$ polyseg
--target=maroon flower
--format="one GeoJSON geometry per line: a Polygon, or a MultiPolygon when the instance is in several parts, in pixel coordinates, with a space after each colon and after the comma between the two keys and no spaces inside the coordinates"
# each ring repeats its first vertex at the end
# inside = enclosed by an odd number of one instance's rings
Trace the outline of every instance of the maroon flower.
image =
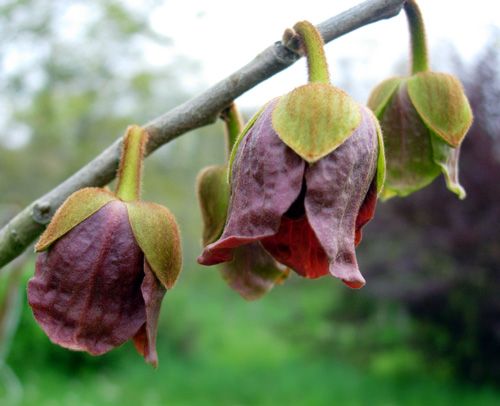
{"type": "Polygon", "coordinates": [[[144,147],[147,138],[145,132],[137,127],[130,127],[125,139],[118,185],[116,194],[97,188],[85,188],[72,194],[58,210],[35,248],[39,253],[36,261],[34,277],[28,283],[28,300],[36,320],[52,342],[66,348],[79,351],[86,351],[93,355],[100,355],[132,339],[139,353],[143,355],[145,360],[156,368],[158,363],[155,345],[157,326],[161,303],[166,290],[173,287],[181,267],[180,238],[177,223],[168,209],[159,205],[130,199],[125,202],[120,196],[138,197],[138,192],[129,194],[130,186],[139,190],[140,172],[144,147]],[[135,163],[135,173],[130,171],[130,162],[135,163]],[[137,175],[135,180],[131,175],[137,175]]]}
{"type": "Polygon", "coordinates": [[[301,275],[312,279],[331,274],[353,288],[361,287],[365,282],[358,268],[355,255],[355,247],[361,239],[361,228],[373,217],[381,177],[376,178],[379,159],[379,139],[376,121],[369,110],[360,106],[361,120],[350,136],[331,152],[312,163],[308,162],[282,141],[282,137],[275,129],[274,114],[280,99],[276,99],[266,106],[244,135],[237,147],[231,174],[231,197],[225,229],[218,241],[207,246],[198,260],[199,264],[210,265],[231,261],[236,247],[258,241],[279,262],[291,268],[301,275]]]}

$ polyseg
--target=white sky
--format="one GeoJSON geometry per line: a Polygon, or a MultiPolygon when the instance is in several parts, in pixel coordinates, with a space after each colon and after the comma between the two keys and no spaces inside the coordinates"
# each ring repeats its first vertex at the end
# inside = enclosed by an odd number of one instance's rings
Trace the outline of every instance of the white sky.
{"type": "MultiPolygon", "coordinates": [[[[241,67],[272,43],[280,39],[285,28],[293,26],[298,20],[307,20],[317,24],[358,4],[362,0],[290,0],[286,1],[256,0],[245,2],[230,0],[191,0],[183,2],[167,0],[161,10],[152,15],[154,28],[172,38],[174,42],[170,56],[183,54],[200,61],[202,69],[202,79],[209,87],[241,67]]],[[[405,16],[403,12],[396,17],[367,26],[327,44],[325,49],[330,66],[333,84],[343,86],[336,78],[338,64],[350,60],[350,79],[360,79],[358,92],[353,97],[366,98],[372,86],[393,73],[395,64],[401,61],[408,53],[408,37],[405,16]]],[[[465,59],[471,59],[484,45],[493,26],[500,27],[500,0],[488,0],[460,1],[454,0],[419,0],[425,22],[431,51],[451,42],[465,59]]],[[[305,63],[300,62],[251,90],[237,100],[240,105],[256,107],[306,82],[305,63]]]]}

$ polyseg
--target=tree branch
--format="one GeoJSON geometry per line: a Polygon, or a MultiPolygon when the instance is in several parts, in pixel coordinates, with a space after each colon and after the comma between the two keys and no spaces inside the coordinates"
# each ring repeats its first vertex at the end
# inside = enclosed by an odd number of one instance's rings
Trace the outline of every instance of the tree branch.
{"type": "MultiPolygon", "coordinates": [[[[293,64],[299,57],[277,42],[265,50],[247,65],[207,90],[143,126],[150,136],[145,155],[149,155],[159,147],[186,132],[215,121],[222,110],[236,98],[253,87],[293,64]]],[[[82,188],[92,186],[102,187],[114,179],[118,165],[121,149],[122,139],[120,138],[92,161],[62,183],[27,207],[0,230],[0,268],[8,263],[23,252],[43,231],[57,209],[69,195],[82,188]]],[[[405,0],[368,0],[318,25],[317,28],[327,43],[358,28],[380,20],[393,17],[400,12],[405,0]]]]}

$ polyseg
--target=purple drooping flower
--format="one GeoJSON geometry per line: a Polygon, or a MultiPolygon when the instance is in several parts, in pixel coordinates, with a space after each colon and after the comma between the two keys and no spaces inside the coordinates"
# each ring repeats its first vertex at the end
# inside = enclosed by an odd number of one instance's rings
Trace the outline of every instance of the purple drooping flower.
{"type": "Polygon", "coordinates": [[[156,330],[161,302],[166,290],[158,280],[149,265],[131,230],[126,205],[120,201],[111,201],[59,239],[47,250],[39,254],[36,263],[34,276],[28,283],[28,299],[35,318],[52,342],[69,349],[88,352],[93,355],[100,355],[132,338],[147,362],[156,365],[157,359],[155,346],[156,330]]]}
{"type": "Polygon", "coordinates": [[[355,255],[355,247],[361,239],[361,228],[372,218],[377,198],[377,171],[379,155],[379,139],[376,121],[369,110],[360,106],[361,120],[350,136],[330,153],[313,163],[308,163],[292,149],[284,143],[273,126],[273,113],[279,98],[267,105],[245,134],[238,146],[232,168],[231,185],[231,197],[225,229],[218,241],[207,246],[197,261],[202,264],[209,265],[232,261],[235,247],[258,241],[279,262],[291,268],[301,275],[310,278],[315,278],[330,274],[341,279],[350,287],[361,287],[365,282],[358,268],[355,255]]]}

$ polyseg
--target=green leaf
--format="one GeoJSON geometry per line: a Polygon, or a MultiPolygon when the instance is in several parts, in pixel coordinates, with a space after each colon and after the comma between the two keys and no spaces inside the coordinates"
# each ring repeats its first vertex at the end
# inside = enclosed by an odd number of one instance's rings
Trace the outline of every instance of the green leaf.
{"type": "Polygon", "coordinates": [[[218,239],[222,232],[225,224],[229,202],[230,191],[230,187],[227,181],[227,167],[223,166],[213,166],[204,169],[198,176],[197,189],[199,203],[203,221],[202,242],[203,247],[205,247],[218,239]]]}
{"type": "Polygon", "coordinates": [[[457,78],[452,75],[442,73],[428,72],[423,72],[412,76],[408,81],[408,94],[414,106],[427,126],[447,143],[452,147],[458,147],[472,123],[472,112],[468,101],[465,95],[461,84],[457,78]]]}
{"type": "Polygon", "coordinates": [[[405,79],[402,77],[394,77],[386,80],[377,85],[372,91],[368,100],[367,105],[375,114],[378,118],[389,102],[389,101],[396,91],[401,83],[405,79]]]}
{"type": "Polygon", "coordinates": [[[107,203],[114,200],[119,200],[115,195],[102,189],[96,188],[84,188],[72,194],[56,212],[50,223],[38,242],[35,247],[35,252],[40,252],[45,250],[53,243],[73,228],[96,212],[107,203]]]}
{"type": "Polygon", "coordinates": [[[274,109],[272,116],[273,127],[280,139],[300,156],[309,163],[314,163],[333,151],[345,141],[351,135],[361,122],[361,110],[357,103],[353,100],[343,91],[329,84],[317,83],[310,83],[296,89],[280,98],[274,109]]]}
{"type": "Polygon", "coordinates": [[[464,199],[466,197],[466,193],[464,189],[460,184],[458,178],[458,168],[459,148],[453,148],[443,141],[441,137],[431,131],[431,139],[433,150],[433,158],[435,163],[440,166],[445,177],[447,188],[451,191],[457,194],[460,199],[464,199]]]}
{"type": "Polygon", "coordinates": [[[128,211],[129,219],[132,231],[137,242],[143,252],[148,263],[158,279],[167,289],[171,289],[174,285],[180,271],[182,263],[182,257],[180,235],[177,223],[174,217],[168,209],[164,207],[153,203],[141,202],[125,202],[128,211]]]}

